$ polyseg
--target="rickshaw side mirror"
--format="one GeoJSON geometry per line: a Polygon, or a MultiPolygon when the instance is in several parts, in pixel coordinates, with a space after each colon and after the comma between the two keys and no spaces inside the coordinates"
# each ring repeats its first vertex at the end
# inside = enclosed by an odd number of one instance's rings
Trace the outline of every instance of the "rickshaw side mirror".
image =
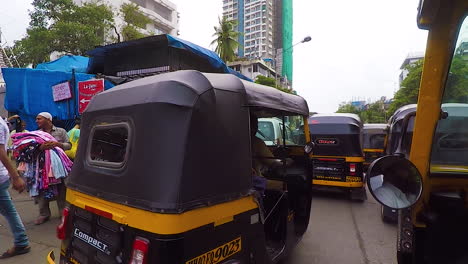
{"type": "Polygon", "coordinates": [[[397,155],[388,155],[380,158],[374,161],[369,167],[366,179],[369,191],[377,202],[392,209],[404,209],[412,206],[420,199],[422,192],[422,177],[418,170],[412,162],[405,158],[397,155]]]}
{"type": "Polygon", "coordinates": [[[314,146],[315,148],[315,143],[311,141],[312,142],[307,143],[304,147],[304,150],[306,154],[308,154],[312,153],[314,146]]]}

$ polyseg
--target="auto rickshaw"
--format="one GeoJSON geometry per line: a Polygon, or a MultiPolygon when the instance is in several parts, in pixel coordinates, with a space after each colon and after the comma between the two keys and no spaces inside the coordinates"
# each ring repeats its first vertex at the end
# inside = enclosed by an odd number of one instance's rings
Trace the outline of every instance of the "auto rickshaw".
{"type": "Polygon", "coordinates": [[[311,155],[313,170],[313,177],[312,184],[317,187],[336,188],[343,190],[349,191],[352,199],[363,201],[367,199],[364,184],[363,166],[364,160],[362,148],[362,131],[363,125],[359,117],[354,114],[340,114],[318,114],[312,115],[309,119],[309,125],[312,141],[315,145],[311,155]]]}
{"type": "MultiPolygon", "coordinates": [[[[393,155],[397,153],[405,158],[409,158],[409,154],[411,149],[411,143],[413,132],[414,123],[414,119],[416,112],[416,104],[410,104],[401,107],[396,110],[393,115],[389,118],[388,125],[388,130],[387,143],[384,152],[387,155],[393,155]],[[403,137],[402,130],[406,131],[405,137],[403,137]],[[410,120],[404,124],[405,119],[410,120]],[[403,129],[403,125],[408,126],[403,129]],[[404,142],[400,142],[400,140],[404,140],[404,142]]],[[[388,223],[397,223],[398,217],[397,210],[382,205],[380,213],[382,221],[388,223]]]]}
{"type": "MultiPolygon", "coordinates": [[[[370,192],[380,203],[398,210],[397,258],[399,264],[414,263],[430,264],[435,263],[468,263],[467,239],[468,235],[468,154],[468,114],[466,110],[468,88],[467,84],[468,54],[468,17],[468,1],[464,0],[441,1],[435,0],[425,0],[420,2],[417,21],[420,28],[429,30],[427,47],[420,86],[409,160],[401,155],[385,156],[373,162],[368,170],[368,184],[370,192]],[[386,183],[391,184],[395,182],[393,200],[380,198],[379,193],[386,183]]],[[[403,121],[407,124],[411,121],[409,117],[403,121]]],[[[406,136],[404,132],[402,142],[406,136]]]]}
{"type": "Polygon", "coordinates": [[[363,146],[362,146],[364,154],[365,161],[364,162],[364,171],[366,171],[371,162],[376,159],[382,156],[384,152],[385,148],[386,141],[387,135],[387,124],[364,124],[363,131],[363,146]]]}
{"type": "MultiPolygon", "coordinates": [[[[310,142],[307,119],[309,113],[306,101],[298,96],[284,93],[276,89],[241,80],[231,74],[213,74],[187,70],[147,77],[119,85],[94,97],[83,115],[80,142],[73,169],[68,179],[67,201],[70,205],[63,212],[62,222],[57,228],[57,235],[62,241],[59,263],[165,263],[169,264],[230,263],[276,263],[290,252],[308,228],[311,200],[311,176],[307,171],[309,145],[287,145],[286,140],[270,148],[276,159],[293,161],[292,165],[267,168],[262,174],[269,181],[274,181],[279,188],[259,190],[253,186],[251,138],[250,123],[252,118],[279,117],[284,126],[292,122],[303,127],[304,142],[310,142]]],[[[47,257],[52,264],[55,258],[52,251],[47,257]]],[[[286,134],[281,138],[294,141],[286,134]]]]}

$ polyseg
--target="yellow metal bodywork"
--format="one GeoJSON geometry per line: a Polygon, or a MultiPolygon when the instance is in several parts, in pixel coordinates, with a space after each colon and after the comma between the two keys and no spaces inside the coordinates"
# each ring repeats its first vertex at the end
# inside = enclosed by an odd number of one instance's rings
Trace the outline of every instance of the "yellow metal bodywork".
{"type": "Polygon", "coordinates": [[[429,29],[427,45],[422,75],[418,100],[418,107],[414,127],[414,134],[411,148],[410,159],[416,166],[422,175],[423,179],[423,193],[422,197],[414,207],[412,211],[413,225],[424,228],[425,224],[421,222],[417,222],[417,214],[424,209],[424,204],[428,202],[429,196],[432,191],[441,188],[448,188],[457,189],[468,184],[468,179],[453,179],[429,178],[430,168],[431,144],[438,119],[440,115],[442,97],[455,44],[459,28],[468,10],[468,1],[464,0],[443,1],[435,0],[425,0],[420,8],[420,12],[418,16],[418,23],[421,28],[429,29]]]}
{"type": "Polygon", "coordinates": [[[321,185],[330,186],[343,187],[358,188],[363,187],[364,183],[362,182],[345,182],[335,181],[319,180],[315,180],[315,179],[311,182],[315,185],[321,185]]]}
{"type": "Polygon", "coordinates": [[[360,162],[364,162],[364,157],[353,157],[335,156],[327,156],[315,155],[311,154],[310,157],[311,158],[322,158],[327,159],[325,158],[338,159],[345,159],[345,162],[354,162],[358,163],[360,162]]]}
{"type": "Polygon", "coordinates": [[[112,214],[112,220],[124,225],[127,225],[140,230],[162,235],[179,234],[208,224],[221,225],[233,220],[233,216],[258,208],[257,204],[252,196],[241,198],[237,200],[211,206],[196,209],[179,214],[167,214],[155,213],[119,204],[113,203],[69,189],[67,191],[67,201],[73,205],[83,209],[87,206],[112,214]]]}
{"type": "Polygon", "coordinates": [[[363,152],[366,153],[366,152],[373,153],[383,153],[384,151],[384,149],[363,149],[363,152]]]}
{"type": "Polygon", "coordinates": [[[47,264],[55,264],[55,260],[54,253],[53,251],[50,251],[47,256],[46,261],[47,259],[47,264]]]}

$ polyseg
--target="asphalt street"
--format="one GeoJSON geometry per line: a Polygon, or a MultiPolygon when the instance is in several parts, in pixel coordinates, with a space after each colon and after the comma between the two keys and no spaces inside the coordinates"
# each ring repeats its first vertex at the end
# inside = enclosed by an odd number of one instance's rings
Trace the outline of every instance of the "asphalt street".
{"type": "MultiPolygon", "coordinates": [[[[389,264],[396,263],[395,254],[396,232],[396,226],[383,223],[380,219],[380,207],[369,194],[367,201],[361,203],[351,201],[345,196],[339,193],[321,193],[314,193],[312,205],[311,217],[308,231],[291,255],[283,263],[288,264],[339,264],[343,263],[350,264],[389,264]]],[[[53,216],[49,222],[36,227],[33,222],[38,214],[38,209],[26,192],[20,195],[15,192],[11,191],[16,206],[26,226],[33,250],[28,254],[0,261],[3,264],[13,263],[17,264],[30,263],[45,263],[47,253],[53,249],[58,254],[60,243],[55,236],[55,229],[59,222],[57,207],[54,201],[50,203],[53,216]]],[[[13,240],[4,218],[0,216],[0,252],[3,252],[12,245],[13,240]]]]}
{"type": "Polygon", "coordinates": [[[380,216],[380,206],[368,192],[368,200],[364,202],[352,201],[346,196],[341,193],[327,192],[315,192],[312,203],[311,217],[308,230],[299,244],[285,263],[290,264],[357,264],[391,264],[396,263],[396,225],[387,224],[382,222],[380,216]]]}

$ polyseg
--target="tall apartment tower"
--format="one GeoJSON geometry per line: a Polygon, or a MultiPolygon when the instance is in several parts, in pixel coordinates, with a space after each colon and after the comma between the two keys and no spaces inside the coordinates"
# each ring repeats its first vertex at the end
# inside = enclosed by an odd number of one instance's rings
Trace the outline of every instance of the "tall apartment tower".
{"type": "Polygon", "coordinates": [[[240,33],[238,40],[240,45],[237,51],[237,56],[253,59],[264,59],[272,62],[272,66],[280,73],[290,81],[292,80],[292,42],[292,0],[223,0],[223,17],[238,21],[236,30],[240,33]]]}
{"type": "MultiPolygon", "coordinates": [[[[114,11],[119,11],[122,4],[134,3],[140,7],[140,11],[152,20],[152,23],[148,24],[144,33],[151,33],[156,35],[163,34],[170,34],[174,36],[179,36],[179,14],[177,11],[176,5],[167,0],[98,0],[98,2],[102,2],[112,7],[114,11]]],[[[116,27],[120,28],[124,22],[121,17],[115,17],[116,27]]],[[[88,2],[97,2],[95,0],[73,0],[75,4],[79,5],[88,2]]]]}

